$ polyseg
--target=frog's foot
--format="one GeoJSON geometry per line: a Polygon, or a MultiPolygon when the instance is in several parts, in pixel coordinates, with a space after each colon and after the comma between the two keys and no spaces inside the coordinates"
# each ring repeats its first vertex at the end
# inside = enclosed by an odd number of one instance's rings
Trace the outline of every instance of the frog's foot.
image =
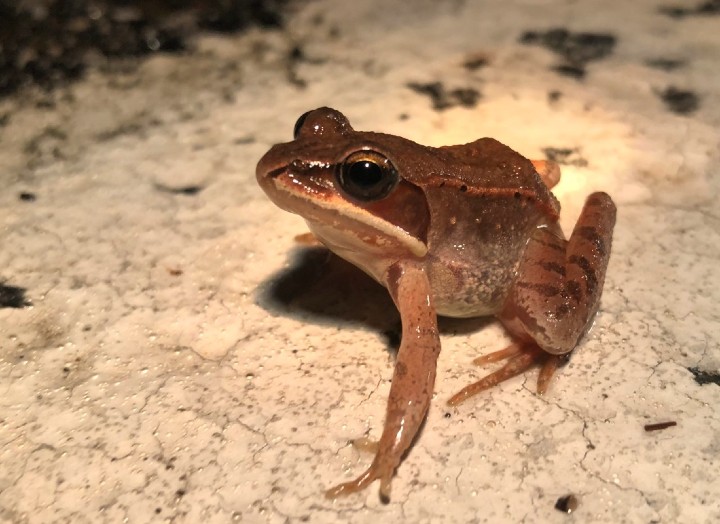
{"type": "Polygon", "coordinates": [[[391,481],[394,471],[393,467],[385,467],[376,458],[368,469],[358,477],[352,481],[340,484],[326,491],[325,496],[330,499],[334,499],[343,496],[349,495],[361,491],[370,485],[374,481],[380,479],[380,489],[379,491],[381,500],[384,504],[390,501],[391,481]]]}
{"type": "Polygon", "coordinates": [[[504,349],[485,355],[474,360],[475,364],[480,365],[505,360],[507,361],[501,368],[478,381],[466,387],[449,399],[446,404],[453,406],[458,405],[466,399],[537,366],[541,366],[537,384],[537,392],[542,395],[546,392],[551,378],[561,361],[566,358],[566,355],[553,355],[543,351],[536,343],[514,343],[504,349]]]}

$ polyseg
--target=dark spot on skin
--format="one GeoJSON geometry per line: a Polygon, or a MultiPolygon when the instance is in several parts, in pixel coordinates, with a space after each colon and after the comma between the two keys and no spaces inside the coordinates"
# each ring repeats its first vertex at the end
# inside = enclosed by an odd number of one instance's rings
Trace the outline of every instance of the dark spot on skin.
{"type": "Polygon", "coordinates": [[[450,412],[446,412],[445,414],[444,412],[444,418],[448,418],[448,420],[452,416],[450,412]]]}
{"type": "Polygon", "coordinates": [[[562,304],[556,308],[555,312],[555,316],[558,320],[564,318],[570,311],[570,306],[566,304],[562,304]]]}
{"type": "Polygon", "coordinates": [[[586,288],[588,295],[592,295],[597,287],[597,279],[595,272],[587,258],[584,256],[574,256],[569,257],[568,262],[578,265],[584,272],[586,279],[586,288]]]}
{"type": "Polygon", "coordinates": [[[659,12],[671,18],[680,19],[690,16],[711,16],[720,14],[720,0],[707,0],[693,7],[677,6],[663,6],[657,9],[659,12]]]}
{"type": "Polygon", "coordinates": [[[178,489],[175,493],[178,498],[182,497],[186,494],[186,490],[184,489],[178,489]]]}
{"type": "Polygon", "coordinates": [[[586,240],[594,244],[596,250],[600,256],[604,256],[606,252],[605,246],[604,242],[602,238],[598,233],[596,228],[592,226],[583,226],[576,230],[581,237],[586,240]]]}
{"type": "Polygon", "coordinates": [[[398,362],[395,367],[395,374],[399,377],[406,375],[408,371],[406,365],[401,362],[398,362]]]}
{"type": "Polygon", "coordinates": [[[582,291],[579,283],[573,280],[571,280],[566,282],[565,288],[567,292],[568,296],[570,296],[575,302],[579,303],[582,298],[582,291]]]}
{"type": "Polygon", "coordinates": [[[26,289],[19,287],[12,286],[0,283],[0,308],[15,308],[17,309],[27,307],[32,305],[30,301],[26,299],[25,295],[26,289]]]}
{"type": "Polygon", "coordinates": [[[547,160],[555,162],[562,165],[570,165],[578,167],[586,167],[588,164],[587,160],[580,155],[580,148],[570,148],[546,147],[542,149],[542,150],[547,160]]]}
{"type": "Polygon", "coordinates": [[[660,93],[659,95],[669,110],[677,114],[689,114],[697,110],[699,106],[699,98],[694,92],[687,90],[683,90],[670,86],[660,93]]]}
{"type": "Polygon", "coordinates": [[[439,185],[438,187],[441,188],[445,186],[445,181],[442,181],[439,185]]]}
{"type": "Polygon", "coordinates": [[[460,191],[462,192],[466,192],[468,188],[467,185],[461,185],[460,187],[460,191]]]}
{"type": "Polygon", "coordinates": [[[205,188],[202,186],[198,186],[194,185],[176,188],[158,184],[154,186],[160,191],[166,192],[174,194],[180,194],[190,196],[194,196],[200,192],[205,188]]]}
{"type": "Polygon", "coordinates": [[[710,384],[714,384],[720,386],[720,374],[707,371],[703,371],[696,367],[687,368],[693,375],[695,382],[700,385],[710,384]]]}
{"type": "Polygon", "coordinates": [[[520,192],[515,192],[514,194],[514,198],[516,199],[520,199],[521,197],[521,196],[520,192]]]}
{"type": "Polygon", "coordinates": [[[559,263],[551,262],[541,262],[539,265],[547,271],[553,272],[565,276],[566,272],[565,267],[559,263]]]}
{"type": "Polygon", "coordinates": [[[645,62],[646,65],[653,68],[662,70],[667,71],[672,71],[680,68],[685,65],[685,60],[676,59],[658,58],[656,59],[650,59],[645,62]]]}
{"type": "Polygon", "coordinates": [[[546,297],[552,297],[558,295],[560,292],[559,288],[548,284],[536,283],[518,282],[517,285],[520,288],[526,289],[530,289],[546,297]]]}
{"type": "Polygon", "coordinates": [[[556,510],[569,514],[576,510],[579,504],[577,497],[569,493],[568,495],[558,498],[554,506],[556,510]]]}
{"type": "Polygon", "coordinates": [[[553,91],[548,92],[548,100],[550,103],[554,103],[558,101],[559,101],[562,96],[562,92],[561,92],[557,90],[553,90],[553,91]]]}
{"type": "Polygon", "coordinates": [[[18,196],[19,200],[26,202],[33,202],[36,200],[36,196],[34,193],[30,192],[20,192],[18,196]]]}
{"type": "Polygon", "coordinates": [[[552,249],[556,251],[560,251],[564,252],[565,250],[564,246],[552,242],[548,242],[541,240],[537,238],[533,238],[534,241],[550,249],[552,249]]]}
{"type": "Polygon", "coordinates": [[[398,117],[399,120],[404,121],[409,119],[409,115],[406,113],[401,113],[398,117]]]}
{"type": "Polygon", "coordinates": [[[441,82],[422,83],[410,82],[407,87],[416,92],[430,97],[434,109],[440,111],[453,107],[458,106],[469,108],[475,107],[481,97],[480,92],[473,88],[458,88],[451,90],[447,90],[441,82]]]}
{"type": "Polygon", "coordinates": [[[553,52],[562,58],[562,62],[553,69],[562,74],[579,79],[585,77],[585,65],[590,62],[602,59],[608,56],[612,53],[617,41],[616,37],[609,33],[594,33],[584,32],[574,33],[562,28],[555,28],[547,31],[527,31],[521,35],[519,40],[522,44],[541,46],[553,52]]]}

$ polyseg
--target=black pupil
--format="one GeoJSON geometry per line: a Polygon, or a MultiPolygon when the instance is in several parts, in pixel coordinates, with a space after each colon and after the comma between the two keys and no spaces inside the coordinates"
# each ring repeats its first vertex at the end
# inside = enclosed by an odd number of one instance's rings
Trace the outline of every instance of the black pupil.
{"type": "Polygon", "coordinates": [[[383,171],[381,167],[374,163],[366,160],[367,161],[359,161],[352,164],[347,173],[350,180],[357,186],[363,188],[371,188],[383,180],[383,171]]]}

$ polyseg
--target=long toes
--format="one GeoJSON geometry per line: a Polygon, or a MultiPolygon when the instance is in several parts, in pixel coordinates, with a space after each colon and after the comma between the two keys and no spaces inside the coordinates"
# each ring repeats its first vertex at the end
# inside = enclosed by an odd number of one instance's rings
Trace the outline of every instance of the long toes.
{"type": "Polygon", "coordinates": [[[508,359],[520,353],[523,347],[520,343],[513,343],[503,349],[484,355],[473,360],[473,364],[478,365],[483,365],[508,359]]]}
{"type": "Polygon", "coordinates": [[[506,380],[524,372],[536,364],[538,356],[537,352],[529,351],[517,355],[513,357],[500,369],[486,376],[477,382],[466,387],[446,401],[448,405],[455,406],[467,399],[506,380]]]}
{"type": "Polygon", "coordinates": [[[551,379],[560,365],[567,356],[565,355],[551,355],[547,354],[545,358],[538,376],[537,387],[537,393],[541,395],[545,394],[549,386],[551,379]]]}

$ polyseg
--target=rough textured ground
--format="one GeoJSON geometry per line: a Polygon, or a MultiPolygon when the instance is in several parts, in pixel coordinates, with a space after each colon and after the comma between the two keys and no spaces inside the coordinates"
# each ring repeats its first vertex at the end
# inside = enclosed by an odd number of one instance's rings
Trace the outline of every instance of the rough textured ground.
{"type": "Polygon", "coordinates": [[[284,30],[251,30],[240,36],[200,36],[186,54],[112,63],[70,86],[47,92],[26,90],[0,103],[0,522],[377,522],[564,522],[568,517],[554,508],[557,498],[574,493],[579,503],[572,519],[579,522],[712,522],[720,520],[720,416],[719,213],[720,21],[716,2],[602,2],[499,1],[335,2],[320,0],[295,8],[284,30]],[[296,117],[321,104],[340,108],[358,128],[396,133],[430,145],[461,143],[491,135],[531,157],[552,157],[563,164],[563,179],[556,192],[563,205],[563,227],[571,229],[586,194],[596,189],[612,193],[620,211],[602,308],[592,331],[543,398],[534,394],[534,374],[515,379],[459,407],[447,409],[443,401],[483,372],[470,365],[473,358],[507,342],[500,326],[491,320],[445,322],[435,401],[423,433],[396,475],[391,504],[381,505],[375,488],[335,503],[324,499],[321,490],[359,473],[370,459],[347,444],[355,436],[379,436],[392,367],[391,350],[397,319],[387,295],[350,268],[293,242],[305,230],[301,220],[275,209],[254,183],[255,162],[272,143],[289,140],[296,117]],[[649,433],[643,425],[674,420],[678,425],[649,433]]]}

